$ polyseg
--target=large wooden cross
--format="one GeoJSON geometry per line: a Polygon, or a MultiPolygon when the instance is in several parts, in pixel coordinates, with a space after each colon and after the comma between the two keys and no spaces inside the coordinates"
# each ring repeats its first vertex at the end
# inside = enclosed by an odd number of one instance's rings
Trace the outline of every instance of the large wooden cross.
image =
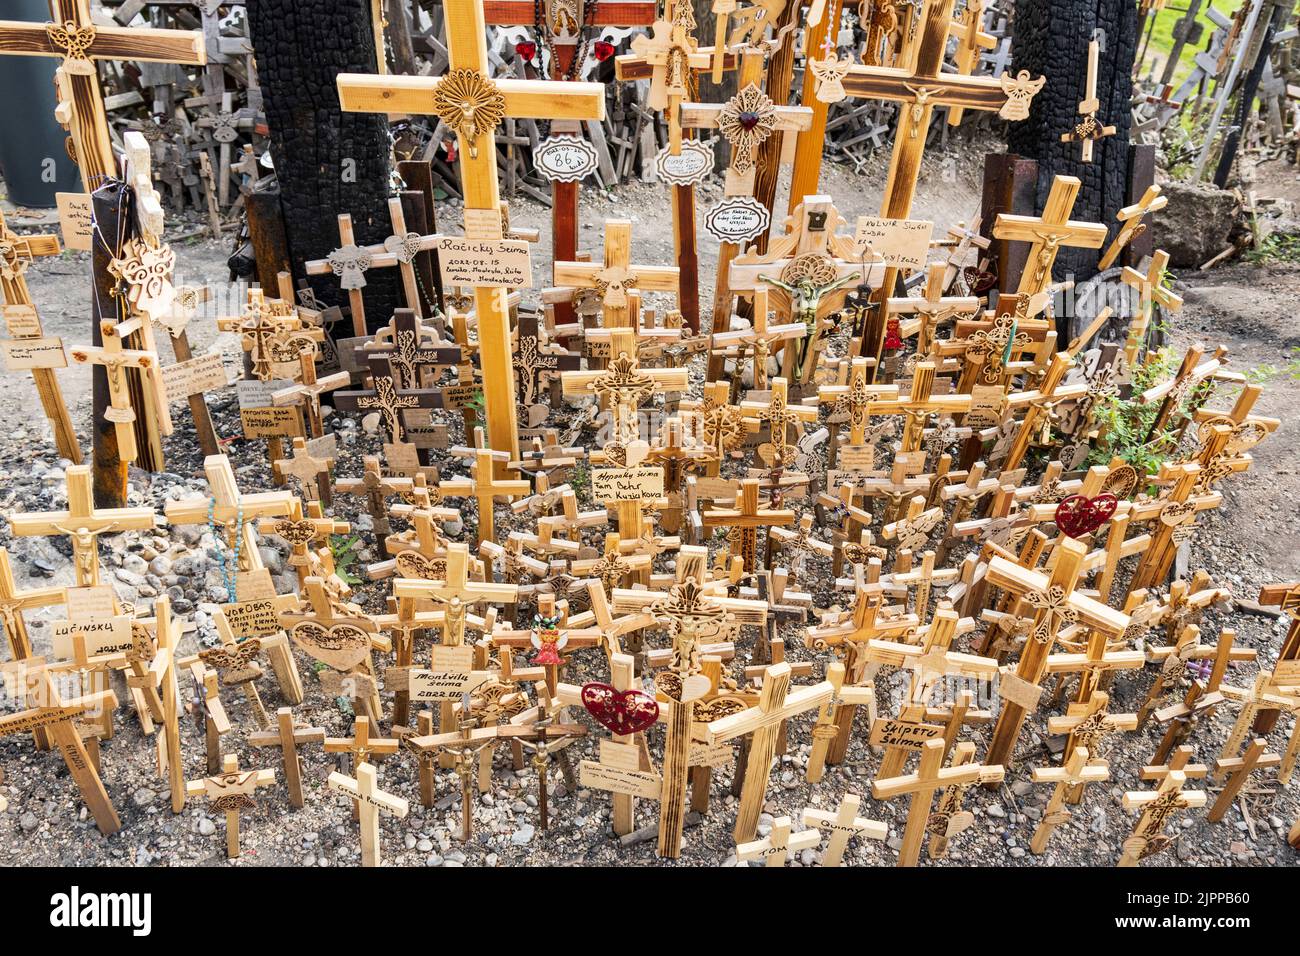
{"type": "MultiPolygon", "coordinates": [[[[922,24],[914,69],[851,66],[839,81],[846,96],[889,100],[900,104],[900,116],[880,216],[891,219],[907,219],[914,197],[932,112],[937,105],[982,111],[996,111],[1005,119],[1017,120],[1027,118],[1029,102],[1046,79],[1032,80],[1026,71],[1013,78],[1005,73],[999,77],[953,75],[941,73],[950,30],[954,0],[926,0],[921,16],[922,24]]],[[[863,354],[879,358],[885,325],[880,322],[868,327],[862,346],[863,354]]],[[[893,293],[899,270],[889,267],[873,298],[879,302],[893,293]]]]}
{"type": "Polygon", "coordinates": [[[71,103],[61,103],[55,115],[71,129],[75,160],[81,169],[83,183],[88,192],[100,187],[105,179],[116,175],[116,164],[95,61],[102,60],[196,64],[207,63],[202,32],[194,31],[108,27],[95,24],[90,16],[90,0],[50,0],[54,22],[43,24],[19,21],[0,21],[0,54],[32,55],[62,58],[61,88],[69,94],[71,103]]]}
{"type": "MultiPolygon", "coordinates": [[[[494,241],[503,238],[494,130],[505,116],[559,120],[604,119],[605,93],[602,84],[577,82],[558,85],[543,81],[490,80],[482,0],[449,0],[443,5],[450,67],[442,78],[340,74],[337,81],[343,111],[437,114],[458,137],[467,239],[494,241]]],[[[506,289],[480,285],[475,292],[486,414],[491,447],[510,451],[510,460],[518,460],[519,443],[506,289]]]]}
{"type": "Polygon", "coordinates": [[[633,325],[629,311],[631,293],[642,291],[657,291],[678,294],[680,268],[673,266],[636,265],[631,264],[632,224],[629,220],[606,220],[603,264],[560,260],[554,262],[554,280],[557,285],[594,289],[602,301],[605,328],[622,328],[633,325]]]}
{"type": "Polygon", "coordinates": [[[99,584],[99,565],[96,540],[100,534],[130,530],[144,530],[154,528],[153,508],[98,509],[94,507],[90,465],[77,465],[67,468],[67,488],[68,506],[65,511],[17,513],[10,517],[11,532],[17,536],[65,534],[72,539],[74,568],[78,587],[99,584]]]}

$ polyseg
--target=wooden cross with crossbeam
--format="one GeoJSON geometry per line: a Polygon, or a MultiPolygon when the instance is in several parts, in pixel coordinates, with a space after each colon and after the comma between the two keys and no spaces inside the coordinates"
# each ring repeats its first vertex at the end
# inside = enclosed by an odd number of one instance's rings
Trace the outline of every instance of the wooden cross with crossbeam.
{"type": "MultiPolygon", "coordinates": [[[[602,84],[573,82],[559,85],[543,81],[489,79],[484,10],[480,0],[448,0],[444,3],[449,69],[443,77],[339,75],[337,82],[343,111],[437,114],[458,137],[467,239],[495,241],[503,237],[494,131],[505,116],[558,120],[604,119],[605,92],[602,84]]],[[[510,451],[509,461],[518,459],[519,444],[506,289],[480,285],[475,292],[487,422],[491,447],[510,451]]]]}
{"type": "Polygon", "coordinates": [[[1052,282],[1052,270],[1058,251],[1063,247],[1097,249],[1104,243],[1108,232],[1107,227],[1101,224],[1070,220],[1069,216],[1082,184],[1077,177],[1057,175],[1053,181],[1042,215],[1038,217],[1000,213],[994,223],[992,234],[996,239],[1031,242],[1027,263],[1016,290],[1017,294],[1031,296],[1046,291],[1052,282]]]}
{"type": "Polygon", "coordinates": [[[66,474],[68,506],[65,511],[17,513],[10,516],[10,531],[17,536],[65,534],[71,538],[73,549],[73,563],[78,587],[99,584],[99,565],[96,540],[100,534],[151,529],[155,525],[153,508],[96,509],[93,500],[91,467],[86,464],[68,467],[66,474]]]}
{"type": "Polygon", "coordinates": [[[97,25],[92,21],[89,0],[50,0],[54,22],[43,24],[20,21],[0,21],[0,55],[11,54],[62,58],[60,72],[62,88],[67,91],[71,102],[61,103],[55,117],[70,127],[75,159],[81,169],[84,188],[94,191],[108,178],[116,175],[116,165],[95,60],[119,60],[203,65],[207,60],[202,32],[138,28],[127,29],[97,25]]]}
{"type": "MultiPolygon", "coordinates": [[[[34,258],[56,255],[62,250],[58,236],[52,234],[20,235],[10,230],[0,210],[0,301],[8,333],[13,339],[35,339],[43,337],[43,331],[37,311],[32,302],[24,273],[34,258]]],[[[41,404],[50,423],[60,456],[78,465],[81,461],[81,449],[54,368],[32,368],[31,372],[41,404]]]]}

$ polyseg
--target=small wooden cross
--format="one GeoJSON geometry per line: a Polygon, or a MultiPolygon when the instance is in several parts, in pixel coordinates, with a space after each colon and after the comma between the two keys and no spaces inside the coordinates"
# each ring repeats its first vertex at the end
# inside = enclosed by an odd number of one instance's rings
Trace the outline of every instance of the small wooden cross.
{"type": "Polygon", "coordinates": [[[217,672],[226,685],[240,687],[249,705],[252,716],[259,729],[265,730],[271,724],[255,682],[264,673],[256,658],[261,652],[261,643],[254,637],[240,643],[236,642],[222,611],[218,610],[214,618],[219,635],[223,641],[222,647],[205,649],[199,652],[199,660],[217,672]]]}
{"type": "Polygon", "coordinates": [[[310,501],[319,501],[325,508],[331,505],[330,487],[330,475],[336,460],[332,457],[317,458],[309,450],[305,439],[301,437],[294,437],[291,457],[272,461],[273,471],[282,478],[291,477],[296,480],[304,498],[310,501]]]}
{"type": "Polygon", "coordinates": [[[341,494],[366,496],[366,510],[373,520],[374,534],[380,555],[385,558],[389,557],[385,540],[391,529],[386,500],[389,495],[396,494],[408,479],[385,477],[380,460],[375,456],[364,456],[363,461],[363,475],[357,478],[338,478],[335,483],[335,490],[341,494]]]}
{"type": "Polygon", "coordinates": [[[1147,214],[1156,212],[1168,205],[1168,197],[1161,195],[1161,187],[1153,184],[1149,186],[1137,203],[1121,208],[1116,214],[1116,218],[1123,224],[1100,258],[1098,268],[1102,270],[1110,268],[1123,250],[1147,228],[1143,220],[1147,214]]]}
{"type": "MultiPolygon", "coordinates": [[[[1133,731],[1139,727],[1136,713],[1108,714],[1109,696],[1105,691],[1096,691],[1086,702],[1070,704],[1065,716],[1050,717],[1048,721],[1048,731],[1052,734],[1069,733],[1063,758],[1068,761],[1075,748],[1084,747],[1091,753],[1100,755],[1102,740],[1108,735],[1117,731],[1133,731]]],[[[1078,803],[1082,795],[1082,786],[1071,791],[1067,798],[1069,803],[1078,803]]]]}
{"type": "Polygon", "coordinates": [[[1066,806],[1067,799],[1071,792],[1081,788],[1087,784],[1110,779],[1107,761],[1099,759],[1091,759],[1088,747],[1081,746],[1074,749],[1063,768],[1033,768],[1032,773],[1033,783],[1054,783],[1056,786],[1031,839],[1030,850],[1036,854],[1044,853],[1055,829],[1066,822],[1072,816],[1066,806]]]}
{"type": "Polygon", "coordinates": [[[138,454],[134,428],[137,416],[125,370],[129,368],[139,369],[144,394],[143,398],[155,415],[160,434],[169,435],[173,429],[157,354],[150,350],[123,348],[123,339],[139,329],[147,319],[138,316],[121,324],[106,319],[100,323],[102,346],[80,346],[72,349],[70,354],[75,363],[104,366],[109,392],[110,406],[105,412],[106,419],[113,422],[117,436],[120,460],[127,462],[135,461],[138,454]]]}
{"type": "Polygon", "coordinates": [[[253,796],[257,788],[271,786],[275,781],[274,769],[239,771],[238,756],[229,753],[224,757],[221,772],[205,779],[186,782],[187,794],[191,798],[204,797],[209,800],[214,809],[224,812],[226,820],[227,859],[237,859],[241,855],[240,836],[240,815],[243,810],[255,808],[253,796]]]}
{"type": "Polygon", "coordinates": [[[1044,291],[1052,284],[1052,269],[1060,247],[1097,249],[1105,242],[1108,230],[1105,225],[1069,220],[1069,215],[1082,184],[1077,177],[1057,175],[1054,180],[1041,217],[1024,216],[1000,213],[995,221],[992,234],[996,239],[1031,242],[1027,263],[1016,290],[1019,295],[1032,296],[1044,291]]]}
{"type": "MultiPolygon", "coordinates": [[[[55,255],[61,251],[59,238],[52,234],[20,235],[9,229],[0,210],[0,305],[3,309],[9,336],[15,339],[43,337],[43,331],[37,311],[32,302],[24,273],[34,258],[55,255]]],[[[81,463],[81,449],[54,368],[32,368],[31,372],[43,409],[50,422],[60,456],[76,464],[81,463]]]]}
{"type": "Polygon", "coordinates": [[[1093,146],[1096,141],[1115,134],[1117,127],[1104,125],[1096,117],[1101,104],[1097,96],[1098,63],[1100,44],[1097,39],[1092,39],[1088,46],[1088,58],[1083,99],[1078,103],[1078,112],[1083,117],[1073,130],[1060,136],[1060,142],[1082,142],[1081,159],[1083,163],[1091,163],[1093,156],[1093,146]]]}
{"type": "Polygon", "coordinates": [[[1257,737],[1252,741],[1241,756],[1217,759],[1215,763],[1215,775],[1221,777],[1227,774],[1222,790],[1205,818],[1212,823],[1221,821],[1238,794],[1247,782],[1252,771],[1259,768],[1280,767],[1284,758],[1279,754],[1267,752],[1267,740],[1257,737]]]}
{"type": "Polygon", "coordinates": [[[918,864],[923,840],[931,815],[931,805],[935,790],[953,785],[999,783],[1004,777],[1004,768],[999,765],[983,765],[972,762],[946,768],[942,767],[945,745],[943,740],[929,740],[922,749],[918,772],[887,779],[876,778],[871,785],[874,799],[887,799],[906,794],[912,795],[908,817],[899,853],[898,867],[912,867],[918,864]]]}
{"type": "Polygon", "coordinates": [[[98,828],[103,835],[110,836],[122,828],[120,820],[101,779],[96,760],[88,750],[75,719],[113,711],[117,705],[117,698],[111,689],[63,701],[54,677],[40,657],[4,665],[2,673],[6,685],[11,679],[19,681],[26,708],[0,717],[0,738],[15,734],[42,730],[59,749],[63,760],[98,828]]]}
{"type": "Polygon", "coordinates": [[[962,394],[934,395],[933,389],[936,366],[930,362],[919,362],[916,366],[908,397],[898,396],[891,399],[879,399],[869,402],[867,408],[867,415],[885,415],[902,414],[906,416],[906,425],[900,451],[905,454],[919,450],[925,425],[931,414],[954,415],[963,414],[971,409],[971,396],[962,394]]]}
{"type": "Polygon", "coordinates": [[[17,587],[7,549],[0,548],[0,621],[9,644],[12,660],[22,660],[32,656],[32,646],[23,614],[26,610],[63,604],[66,600],[66,587],[60,586],[22,590],[17,587]]]}
{"type": "Polygon", "coordinates": [[[887,837],[889,828],[886,824],[857,816],[861,798],[857,794],[845,793],[835,812],[807,807],[802,814],[802,821],[805,826],[822,828],[830,831],[830,838],[821,862],[822,867],[837,867],[841,865],[849,840],[859,837],[884,841],[887,837]]]}
{"type": "Polygon", "coordinates": [[[323,338],[324,330],[308,327],[291,304],[287,305],[266,298],[260,289],[249,289],[245,311],[239,316],[219,318],[216,323],[219,330],[239,333],[242,349],[248,354],[253,378],[264,381],[271,380],[275,375],[276,363],[291,360],[297,361],[298,353],[323,338]]]}
{"type": "Polygon", "coordinates": [[[1138,291],[1139,300],[1133,314],[1124,348],[1124,357],[1129,368],[1133,367],[1144,344],[1155,309],[1157,305],[1171,312],[1181,311],[1183,299],[1165,285],[1168,268],[1169,254],[1163,250],[1157,250],[1151,257],[1146,274],[1126,266],[1121,275],[1121,281],[1138,291]]]}
{"type": "Polygon", "coordinates": [[[773,820],[772,828],[768,837],[748,842],[737,841],[736,854],[739,861],[762,859],[766,867],[784,867],[789,854],[816,847],[821,844],[822,834],[816,829],[807,829],[792,835],[792,822],[790,816],[781,816],[773,820]]]}
{"type": "Polygon", "coordinates": [[[409,811],[409,802],[379,789],[377,783],[377,772],[373,766],[362,764],[356,768],[356,778],[350,777],[338,772],[331,772],[327,782],[330,789],[340,792],[352,798],[354,807],[359,807],[359,814],[363,867],[378,867],[381,863],[379,827],[379,817],[381,810],[403,820],[409,811]]]}
{"type": "Polygon", "coordinates": [[[302,765],[298,750],[299,745],[310,744],[323,744],[326,738],[326,729],[295,722],[291,707],[278,708],[276,727],[249,734],[248,745],[254,747],[280,747],[291,806],[302,808],[305,804],[302,786],[302,765]]]}
{"type": "Polygon", "coordinates": [[[802,405],[790,405],[789,400],[788,381],[783,376],[772,380],[769,400],[743,401],[740,406],[740,410],[768,425],[768,442],[758,448],[759,457],[772,469],[783,469],[793,465],[796,456],[798,439],[802,433],[803,423],[816,422],[818,415],[816,408],[802,405]],[[794,443],[790,440],[793,435],[794,443]]]}
{"type": "Polygon", "coordinates": [[[1182,792],[1182,788],[1187,778],[1183,771],[1173,770],[1165,775],[1157,791],[1125,792],[1122,802],[1126,810],[1141,809],[1142,813],[1132,835],[1124,842],[1122,855],[1116,866],[1123,867],[1137,866],[1139,862],[1168,848],[1174,840],[1162,832],[1170,819],[1178,810],[1203,807],[1207,801],[1207,794],[1203,791],[1182,792]]]}
{"type": "Polygon", "coordinates": [[[436,389],[399,389],[388,356],[372,354],[369,358],[371,385],[370,390],[339,391],[334,394],[335,406],[341,410],[356,411],[379,411],[388,437],[388,447],[402,444],[405,438],[404,409],[441,407],[444,399],[436,389]]]}
{"type": "Polygon", "coordinates": [[[679,269],[674,266],[635,265],[631,263],[632,222],[620,219],[606,220],[603,263],[575,262],[555,262],[554,267],[554,280],[557,285],[594,289],[601,299],[606,329],[628,327],[632,324],[629,308],[632,295],[644,291],[654,291],[678,294],[679,269]]]}
{"type": "Polygon", "coordinates": [[[914,368],[917,362],[935,361],[932,352],[935,334],[943,324],[959,316],[973,316],[980,311],[980,299],[974,296],[945,296],[942,291],[949,285],[943,263],[930,263],[923,292],[920,296],[894,297],[887,299],[888,316],[915,315],[918,319],[909,323],[899,323],[899,336],[904,339],[916,334],[915,358],[910,363],[914,368]]]}
{"type": "Polygon", "coordinates": [[[726,526],[732,529],[729,539],[733,553],[741,557],[747,572],[758,570],[757,554],[759,529],[794,524],[798,517],[792,510],[783,508],[763,507],[760,502],[758,479],[743,479],[732,508],[706,510],[701,516],[705,528],[726,526]]]}
{"type": "Polygon", "coordinates": [[[133,508],[99,509],[94,507],[91,467],[87,465],[74,465],[66,470],[68,507],[64,511],[17,513],[10,515],[11,532],[16,536],[64,534],[70,537],[73,548],[73,561],[77,586],[99,585],[99,567],[97,540],[99,535],[124,531],[153,529],[155,521],[153,508],[133,508]]]}

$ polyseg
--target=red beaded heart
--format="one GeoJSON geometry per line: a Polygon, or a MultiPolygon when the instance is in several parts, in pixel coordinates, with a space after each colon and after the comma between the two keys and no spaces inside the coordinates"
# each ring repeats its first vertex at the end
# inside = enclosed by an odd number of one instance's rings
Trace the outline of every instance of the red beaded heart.
{"type": "Polygon", "coordinates": [[[535,58],[537,51],[537,46],[535,42],[522,41],[515,44],[515,51],[524,61],[531,62],[535,58]]]}
{"type": "Polygon", "coordinates": [[[1069,496],[1058,504],[1055,517],[1055,523],[1064,534],[1072,538],[1077,538],[1095,531],[1113,515],[1119,502],[1115,495],[1108,493],[1102,493],[1092,498],[1076,495],[1069,496]]]}
{"type": "Polygon", "coordinates": [[[611,43],[602,40],[596,41],[593,45],[593,54],[596,60],[602,62],[614,55],[615,51],[615,46],[611,43]]]}
{"type": "Polygon", "coordinates": [[[607,684],[593,682],[583,685],[581,694],[582,703],[589,713],[603,726],[617,735],[630,735],[653,726],[658,718],[659,706],[654,698],[640,691],[634,690],[620,691],[607,684]]]}

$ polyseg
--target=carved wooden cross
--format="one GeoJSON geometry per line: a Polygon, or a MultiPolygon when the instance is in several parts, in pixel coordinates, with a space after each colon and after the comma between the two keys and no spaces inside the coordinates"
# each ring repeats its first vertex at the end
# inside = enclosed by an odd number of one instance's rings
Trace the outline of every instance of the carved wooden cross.
{"type": "Polygon", "coordinates": [[[912,867],[918,864],[922,843],[931,815],[931,804],[936,790],[953,785],[984,784],[999,782],[1004,778],[1004,768],[999,765],[983,765],[972,762],[946,768],[942,768],[945,746],[944,740],[929,740],[922,748],[918,772],[886,779],[876,778],[871,785],[874,799],[887,799],[906,794],[911,794],[911,801],[899,855],[898,867],[912,867]]]}
{"type": "Polygon", "coordinates": [[[388,446],[395,446],[404,442],[405,428],[402,412],[406,409],[441,407],[444,398],[437,389],[400,389],[388,357],[377,354],[369,359],[371,379],[371,388],[367,390],[341,391],[335,394],[334,401],[337,408],[350,411],[379,411],[389,439],[388,446]]]}
{"type": "MultiPolygon", "coordinates": [[[[601,84],[574,82],[555,84],[543,81],[490,79],[483,6],[478,0],[451,0],[445,7],[449,70],[442,78],[341,74],[337,80],[342,110],[391,113],[437,114],[458,137],[467,237],[476,240],[497,240],[503,238],[494,131],[505,116],[557,120],[604,119],[605,91],[601,84]]],[[[510,451],[509,461],[518,459],[518,433],[506,293],[502,288],[483,286],[475,290],[487,422],[491,447],[510,451]]]]}
{"type": "Polygon", "coordinates": [[[293,441],[292,453],[289,458],[280,459],[272,462],[274,473],[281,477],[291,477],[295,479],[304,498],[310,501],[319,501],[327,508],[330,504],[330,482],[329,477],[335,461],[333,457],[317,458],[308,450],[306,440],[297,436],[293,441]]]}
{"type": "Polygon", "coordinates": [[[948,285],[945,268],[942,263],[931,263],[928,269],[926,282],[922,294],[904,297],[892,297],[887,300],[888,316],[914,315],[918,318],[913,322],[899,323],[898,336],[904,339],[916,334],[915,359],[910,359],[908,364],[914,368],[917,363],[935,361],[932,353],[935,334],[941,325],[958,316],[974,316],[980,310],[980,299],[974,296],[944,296],[943,291],[948,285]]]}
{"type": "Polygon", "coordinates": [[[1283,765],[1283,758],[1280,754],[1266,752],[1267,742],[1264,738],[1258,737],[1252,741],[1241,756],[1217,759],[1215,766],[1215,777],[1227,776],[1223,788],[1215,802],[1206,816],[1207,821],[1213,823],[1221,820],[1247,781],[1252,771],[1258,768],[1277,767],[1283,765]]]}
{"type": "Polygon", "coordinates": [[[97,551],[97,537],[102,534],[153,528],[155,520],[153,508],[98,509],[94,507],[90,465],[74,465],[66,470],[68,508],[62,511],[48,512],[15,513],[10,516],[11,532],[16,536],[64,534],[70,537],[73,549],[73,562],[78,586],[99,585],[99,563],[97,551]]]}
{"type": "MultiPolygon", "coordinates": [[[[1063,756],[1067,761],[1077,747],[1082,747],[1094,754],[1100,754],[1102,741],[1108,735],[1117,731],[1132,731],[1137,729],[1138,722],[1136,713],[1108,714],[1109,696],[1105,691],[1096,691],[1086,702],[1070,704],[1066,715],[1049,718],[1048,725],[1049,734],[1069,733],[1063,756]]],[[[1081,787],[1070,793],[1067,801],[1077,803],[1083,793],[1081,787]]]]}
{"type": "Polygon", "coordinates": [[[631,331],[617,329],[611,342],[611,353],[614,357],[605,370],[563,372],[562,377],[564,395],[593,394],[609,405],[613,414],[615,429],[612,442],[624,445],[636,440],[638,433],[636,414],[642,402],[656,394],[686,390],[689,384],[687,369],[640,369],[631,331]]]}
{"type": "Polygon", "coordinates": [[[443,644],[460,645],[464,643],[465,618],[469,606],[486,601],[496,603],[517,601],[518,588],[514,585],[468,580],[469,553],[467,544],[453,543],[448,547],[445,577],[441,580],[420,580],[399,577],[394,584],[394,595],[399,598],[407,597],[428,599],[445,612],[443,624],[443,644]]]}
{"type": "Polygon", "coordinates": [[[1108,230],[1100,224],[1069,220],[1069,215],[1081,186],[1081,181],[1075,177],[1057,175],[1054,180],[1041,217],[1024,216],[1000,213],[995,220],[992,235],[998,239],[1031,242],[1027,263],[1016,290],[1018,295],[1031,296],[1046,291],[1052,282],[1052,268],[1061,246],[1096,249],[1105,242],[1108,230]]]}
{"type": "Polygon", "coordinates": [[[1142,809],[1142,814],[1132,834],[1123,844],[1123,853],[1116,866],[1125,867],[1137,866],[1139,862],[1168,848],[1174,840],[1163,832],[1167,823],[1178,810],[1203,807],[1208,800],[1205,791],[1182,792],[1182,788],[1187,778],[1183,771],[1173,770],[1164,777],[1157,791],[1137,792],[1125,792],[1122,803],[1125,809],[1142,809]]]}
{"type": "Polygon", "coordinates": [[[1098,62],[1100,50],[1100,41],[1094,38],[1089,42],[1087,64],[1083,99],[1078,103],[1078,111],[1082,118],[1072,131],[1060,135],[1060,142],[1081,142],[1081,161],[1088,164],[1092,161],[1094,143],[1102,138],[1114,135],[1117,127],[1104,125],[1097,118],[1100,102],[1097,95],[1098,62]]]}
{"type": "MultiPolygon", "coordinates": [[[[982,27],[986,8],[984,0],[967,0],[961,11],[950,23],[950,33],[958,39],[953,58],[957,73],[966,76],[973,75],[981,60],[983,50],[992,50],[997,46],[997,40],[993,35],[983,32],[982,27]]],[[[951,128],[960,125],[963,115],[963,108],[959,105],[949,107],[947,113],[947,123],[951,128]]],[[[995,75],[1000,71],[994,70],[995,75]]]]}
{"type": "Polygon", "coordinates": [[[575,262],[555,262],[554,267],[554,280],[557,285],[594,289],[601,299],[606,329],[631,326],[630,305],[638,292],[655,291],[678,294],[680,268],[673,266],[635,265],[631,263],[632,224],[629,220],[606,220],[603,263],[575,262]]]}
{"type": "Polygon", "coordinates": [[[901,455],[919,450],[926,422],[932,414],[957,415],[969,411],[971,404],[971,396],[958,394],[932,395],[936,368],[933,362],[919,362],[916,366],[908,396],[874,400],[867,405],[867,415],[883,415],[902,414],[906,416],[906,424],[900,448],[901,455]]]}
{"type": "Polygon", "coordinates": [[[759,448],[759,455],[770,468],[783,469],[793,464],[796,455],[798,438],[802,433],[802,423],[817,421],[818,414],[815,407],[800,405],[790,405],[788,397],[788,382],[784,377],[772,380],[769,401],[746,401],[741,403],[740,409],[768,425],[768,442],[759,448]],[[792,434],[795,439],[794,445],[790,441],[792,434]]]}
{"type": "Polygon", "coordinates": [[[239,771],[237,755],[228,754],[224,757],[221,772],[205,779],[186,782],[188,797],[206,797],[214,809],[224,812],[226,820],[227,859],[237,859],[241,855],[240,836],[240,815],[243,810],[252,809],[255,805],[253,795],[258,788],[274,785],[275,773],[273,769],[239,771]]]}
{"type": "Polygon", "coordinates": [[[333,771],[326,782],[329,788],[351,797],[359,813],[362,862],[363,867],[378,867],[381,863],[379,825],[380,811],[393,815],[400,819],[405,818],[409,810],[409,801],[378,789],[377,772],[373,766],[362,764],[356,768],[355,778],[333,771]]]}
{"type": "Polygon", "coordinates": [[[287,309],[266,299],[261,290],[249,289],[245,312],[239,316],[217,319],[217,329],[239,333],[244,352],[249,353],[254,378],[264,381],[274,378],[276,361],[298,361],[298,355],[302,348],[325,337],[323,329],[308,328],[292,306],[287,309]]]}
{"type": "Polygon", "coordinates": [[[753,318],[751,328],[731,331],[715,331],[710,338],[710,382],[719,381],[723,369],[722,360],[736,346],[747,347],[752,356],[754,389],[763,390],[767,387],[767,360],[774,348],[789,347],[792,342],[807,335],[808,330],[804,322],[797,322],[769,325],[768,286],[760,281],[753,291],[753,318]]]}
{"type": "Polygon", "coordinates": [[[1129,623],[1129,617],[1075,590],[1087,548],[1082,542],[1067,538],[1056,548],[1057,561],[1050,577],[996,555],[990,558],[986,576],[989,583],[1021,595],[1036,611],[1015,675],[1003,673],[1003,706],[990,743],[987,759],[1006,764],[1012,757],[1014,746],[1027,715],[1037,705],[1038,685],[1046,668],[1047,657],[1061,627],[1067,624],[1079,623],[1115,635],[1122,634],[1129,623]],[[1020,702],[1010,698],[1009,693],[1020,697],[1020,702]],[[1025,706],[1032,699],[1033,705],[1025,706]]]}

